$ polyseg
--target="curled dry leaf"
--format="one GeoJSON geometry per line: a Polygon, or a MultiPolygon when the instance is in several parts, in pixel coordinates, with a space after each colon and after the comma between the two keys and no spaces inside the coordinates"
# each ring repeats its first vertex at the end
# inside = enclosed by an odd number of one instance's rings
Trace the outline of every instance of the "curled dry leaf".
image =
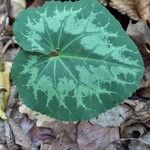
{"type": "Polygon", "coordinates": [[[10,81],[9,77],[10,75],[11,63],[5,62],[0,62],[0,118],[5,119],[6,119],[6,116],[4,112],[5,107],[7,103],[8,98],[10,91],[10,81]]]}
{"type": "Polygon", "coordinates": [[[134,125],[135,124],[132,125],[123,129],[125,130],[123,131],[121,136],[125,138],[136,138],[140,137],[145,134],[146,130],[145,126],[141,124],[136,124],[134,125]]]}
{"type": "Polygon", "coordinates": [[[150,102],[149,101],[147,102],[146,103],[143,108],[138,111],[135,112],[128,121],[124,122],[121,126],[121,137],[126,138],[126,137],[131,138],[136,137],[132,135],[135,135],[135,133],[137,133],[136,135],[142,136],[146,133],[147,133],[147,129],[150,128],[150,109],[149,111],[150,106],[150,102]]]}
{"type": "Polygon", "coordinates": [[[109,0],[102,0],[102,1],[104,4],[109,3],[110,6],[116,9],[123,14],[127,14],[130,17],[136,20],[141,19],[142,19],[146,21],[150,22],[150,0],[110,0],[110,2],[107,1],[109,0]]]}

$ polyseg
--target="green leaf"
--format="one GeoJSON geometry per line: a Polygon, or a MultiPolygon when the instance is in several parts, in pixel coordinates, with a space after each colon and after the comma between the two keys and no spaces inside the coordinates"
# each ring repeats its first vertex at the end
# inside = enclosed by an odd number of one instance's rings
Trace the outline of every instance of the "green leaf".
{"type": "Polygon", "coordinates": [[[13,64],[12,71],[12,76],[13,80],[16,85],[23,102],[31,109],[61,120],[86,120],[97,116],[101,113],[115,106],[131,95],[138,87],[141,78],[143,74],[143,64],[141,56],[137,48],[132,41],[124,31],[121,26],[109,12],[96,0],[82,0],[75,2],[47,2],[44,6],[25,10],[18,17],[14,26],[14,31],[17,41],[23,49],[16,58],[13,64]]]}

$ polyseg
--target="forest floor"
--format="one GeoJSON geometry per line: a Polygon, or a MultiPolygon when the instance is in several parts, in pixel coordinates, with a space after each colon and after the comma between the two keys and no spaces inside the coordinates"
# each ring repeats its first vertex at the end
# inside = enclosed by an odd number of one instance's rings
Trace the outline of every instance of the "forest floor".
{"type": "Polygon", "coordinates": [[[32,1],[30,0],[0,0],[0,78],[4,77],[6,81],[7,85],[3,85],[3,88],[0,82],[0,104],[3,98],[3,91],[8,89],[9,93],[8,103],[5,109],[7,119],[0,119],[0,150],[74,150],[146,150],[150,150],[150,30],[149,26],[150,20],[150,0],[146,2],[142,0],[138,5],[134,3],[137,0],[132,0],[123,4],[118,1],[120,0],[113,1],[105,0],[101,1],[120,22],[125,30],[131,37],[134,41],[142,55],[145,66],[145,72],[139,88],[138,90],[120,105],[106,112],[91,120],[82,122],[63,122],[55,120],[47,116],[34,112],[28,108],[19,101],[19,97],[15,87],[9,77],[11,65],[16,55],[20,50],[20,48],[16,42],[12,30],[12,26],[19,11],[28,7],[35,7],[40,5],[45,1],[39,0],[32,1]],[[4,75],[1,67],[4,66],[5,72],[8,76],[4,75]],[[10,82],[10,92],[8,88],[10,82]],[[124,13],[128,15],[122,15],[121,13],[124,13]]]}

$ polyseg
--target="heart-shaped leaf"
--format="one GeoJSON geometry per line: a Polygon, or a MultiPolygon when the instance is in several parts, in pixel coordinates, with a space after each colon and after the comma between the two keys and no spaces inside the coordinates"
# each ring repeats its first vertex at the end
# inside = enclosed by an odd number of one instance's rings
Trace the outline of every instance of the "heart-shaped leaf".
{"type": "Polygon", "coordinates": [[[27,9],[20,14],[17,19],[14,26],[14,31],[17,41],[24,50],[17,56],[14,62],[12,70],[12,77],[16,85],[23,102],[29,107],[39,112],[61,120],[84,120],[92,118],[120,103],[134,92],[138,87],[138,85],[143,73],[143,63],[137,48],[128,36],[123,30],[121,26],[107,10],[96,0],[82,0],[75,2],[48,2],[43,6],[38,8],[27,9]]]}

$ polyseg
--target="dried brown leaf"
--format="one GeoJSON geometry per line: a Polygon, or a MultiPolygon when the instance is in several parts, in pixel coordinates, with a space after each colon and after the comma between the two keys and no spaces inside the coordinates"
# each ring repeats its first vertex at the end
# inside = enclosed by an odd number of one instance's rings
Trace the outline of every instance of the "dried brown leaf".
{"type": "Polygon", "coordinates": [[[32,142],[25,132],[18,126],[17,125],[12,119],[9,119],[9,123],[12,129],[13,133],[15,137],[15,143],[22,146],[22,147],[26,149],[30,149],[30,148],[32,144],[32,142]]]}
{"type": "Polygon", "coordinates": [[[146,130],[145,126],[141,124],[134,124],[125,128],[124,129],[124,130],[121,134],[122,137],[125,138],[136,138],[140,137],[145,134],[146,130]]]}
{"type": "Polygon", "coordinates": [[[20,121],[20,124],[21,128],[26,135],[27,136],[30,138],[34,145],[38,146],[42,144],[43,143],[50,143],[54,140],[55,134],[53,130],[49,128],[39,127],[36,126],[33,120],[30,119],[26,116],[28,115],[24,115],[20,121]]]}
{"type": "Polygon", "coordinates": [[[128,117],[132,115],[132,113],[131,109],[128,108],[122,105],[120,105],[118,106],[113,108],[101,114],[97,117],[90,120],[91,123],[94,124],[101,125],[99,126],[106,127],[111,126],[116,127],[121,125],[128,117]]]}
{"type": "MultiPolygon", "coordinates": [[[[136,20],[141,19],[142,19],[146,21],[150,22],[150,0],[110,0],[109,5],[114,8],[116,9],[123,14],[126,14],[132,18],[136,20]]],[[[108,4],[108,0],[102,0],[103,4],[104,2],[108,4]]]]}
{"type": "Polygon", "coordinates": [[[145,66],[145,70],[144,77],[141,83],[141,87],[139,91],[138,89],[138,93],[141,97],[146,98],[150,98],[150,47],[149,49],[150,41],[150,30],[148,26],[144,21],[141,20],[139,21],[135,24],[134,24],[130,22],[130,23],[127,30],[128,33],[132,38],[138,47],[143,58],[145,66]]]}
{"type": "Polygon", "coordinates": [[[148,66],[150,61],[149,60],[150,54],[148,50],[146,48],[146,43],[149,43],[150,45],[150,30],[146,22],[141,20],[139,21],[138,22],[134,24],[131,21],[129,24],[127,30],[127,32],[131,37],[134,41],[138,47],[142,55],[144,60],[145,66],[148,66]]]}
{"type": "Polygon", "coordinates": [[[79,124],[78,128],[77,141],[79,149],[84,150],[103,150],[108,147],[111,143],[116,141],[120,139],[119,130],[119,128],[104,128],[99,126],[93,125],[89,123],[86,122],[84,123],[79,124]]]}
{"type": "Polygon", "coordinates": [[[66,132],[65,132],[58,134],[56,138],[49,147],[49,149],[47,150],[70,150],[68,149],[73,150],[77,150],[78,149],[76,141],[75,141],[70,137],[70,133],[66,132]]]}
{"type": "Polygon", "coordinates": [[[38,146],[42,144],[43,143],[51,143],[54,139],[55,135],[53,131],[51,129],[40,127],[33,126],[33,127],[29,133],[28,135],[32,141],[33,141],[34,145],[38,146]]]}

